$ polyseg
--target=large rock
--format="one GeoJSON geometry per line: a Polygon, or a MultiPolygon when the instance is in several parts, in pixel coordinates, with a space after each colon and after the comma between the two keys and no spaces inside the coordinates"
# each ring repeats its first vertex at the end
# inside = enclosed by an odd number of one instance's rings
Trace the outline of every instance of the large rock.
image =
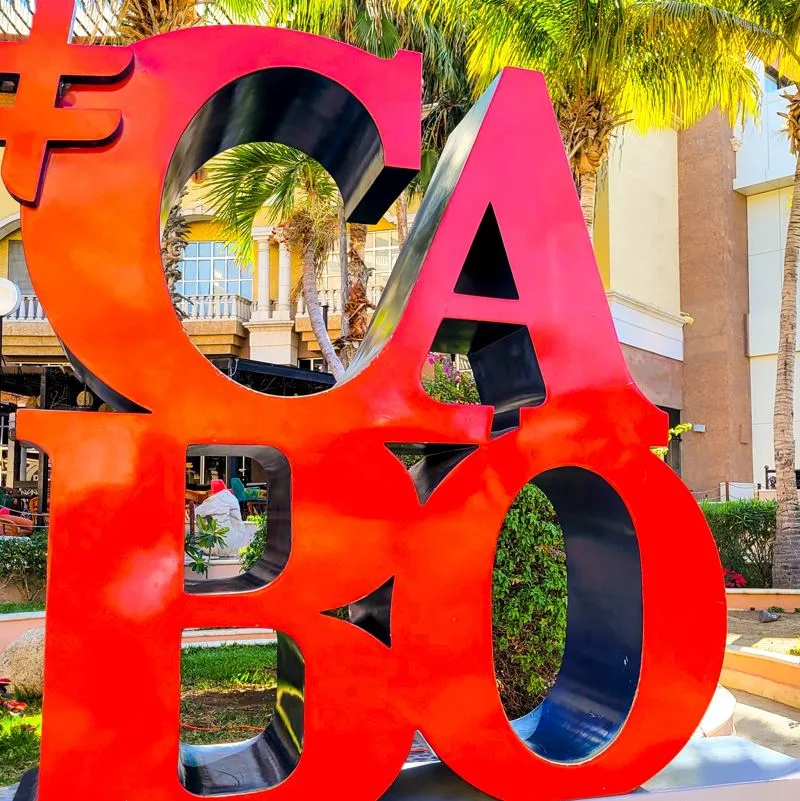
{"type": "Polygon", "coordinates": [[[43,689],[44,663],[44,640],[45,632],[44,628],[34,628],[25,632],[7,646],[0,656],[0,676],[9,678],[11,682],[10,688],[15,695],[22,696],[41,696],[43,689]]]}

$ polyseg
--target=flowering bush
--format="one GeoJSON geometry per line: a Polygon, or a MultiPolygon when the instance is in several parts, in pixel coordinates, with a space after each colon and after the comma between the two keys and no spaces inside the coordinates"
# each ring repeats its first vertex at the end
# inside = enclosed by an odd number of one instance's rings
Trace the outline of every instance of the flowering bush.
{"type": "Polygon", "coordinates": [[[422,380],[423,386],[428,395],[442,402],[460,404],[479,404],[480,400],[474,379],[471,374],[457,370],[449,357],[441,354],[430,354],[427,363],[433,367],[433,376],[422,380]]]}
{"type": "Polygon", "coordinates": [[[747,582],[743,575],[733,570],[723,568],[723,577],[726,588],[741,588],[745,586],[747,582]]]}
{"type": "MultiPolygon", "coordinates": [[[[679,439],[683,433],[693,430],[693,423],[681,423],[676,426],[668,430],[668,443],[675,439],[679,439]]],[[[665,461],[669,448],[667,447],[652,447],[651,451],[663,461],[665,461]]]]}

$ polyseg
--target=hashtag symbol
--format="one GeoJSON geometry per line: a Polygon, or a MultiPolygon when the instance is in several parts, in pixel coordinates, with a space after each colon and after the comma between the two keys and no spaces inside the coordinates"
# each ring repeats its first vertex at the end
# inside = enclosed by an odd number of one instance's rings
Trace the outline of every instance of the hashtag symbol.
{"type": "Polygon", "coordinates": [[[30,35],[26,40],[0,43],[0,79],[16,81],[17,89],[14,105],[0,108],[0,143],[5,144],[2,166],[2,178],[8,190],[21,204],[36,205],[50,148],[99,145],[113,139],[121,127],[121,112],[117,110],[68,108],[61,106],[63,84],[110,83],[121,78],[132,64],[132,54],[127,47],[69,44],[73,15],[73,0],[41,0],[34,16],[30,35]]]}

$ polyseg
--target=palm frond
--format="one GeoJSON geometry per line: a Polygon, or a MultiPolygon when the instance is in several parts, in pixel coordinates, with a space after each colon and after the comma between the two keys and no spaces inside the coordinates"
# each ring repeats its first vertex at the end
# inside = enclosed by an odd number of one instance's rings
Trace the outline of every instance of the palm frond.
{"type": "Polygon", "coordinates": [[[421,155],[421,167],[419,171],[409,184],[407,190],[410,197],[419,199],[425,194],[431,182],[433,175],[438,164],[440,153],[440,149],[423,148],[421,155]]]}
{"type": "Polygon", "coordinates": [[[755,113],[760,103],[760,87],[748,60],[750,53],[768,60],[782,53],[787,58],[799,36],[789,37],[789,23],[774,24],[780,13],[800,18],[797,0],[419,0],[420,8],[441,24],[454,26],[453,18],[464,19],[469,30],[467,48],[468,70],[478,89],[486,86],[504,66],[518,66],[544,72],[574,169],[596,169],[604,159],[613,130],[628,120],[640,131],[691,125],[712,109],[721,106],[733,121],[755,113]]]}
{"type": "Polygon", "coordinates": [[[235,248],[238,260],[245,266],[252,263],[252,229],[257,216],[263,213],[271,225],[282,225],[301,209],[314,209],[313,216],[320,217],[322,208],[333,209],[334,218],[339,195],[334,181],[321,165],[299,150],[276,143],[248,143],[231,149],[210,163],[203,199],[214,211],[214,217],[223,235],[235,248]]]}
{"type": "Polygon", "coordinates": [[[241,24],[265,24],[269,18],[270,8],[273,4],[264,0],[216,0],[216,4],[220,7],[226,16],[233,22],[241,24]]]}

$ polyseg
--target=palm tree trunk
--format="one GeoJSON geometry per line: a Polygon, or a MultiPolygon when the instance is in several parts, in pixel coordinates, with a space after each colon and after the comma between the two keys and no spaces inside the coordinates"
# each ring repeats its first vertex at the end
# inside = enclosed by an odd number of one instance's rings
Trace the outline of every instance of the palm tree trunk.
{"type": "Polygon", "coordinates": [[[349,335],[349,322],[345,310],[349,301],[350,289],[349,279],[347,229],[343,202],[340,200],[338,208],[338,237],[339,259],[341,286],[341,340],[346,341],[349,335]]]}
{"type": "Polygon", "coordinates": [[[362,224],[351,224],[349,228],[350,232],[350,240],[348,254],[350,281],[350,290],[346,312],[349,319],[349,331],[351,344],[356,348],[364,338],[368,325],[368,312],[370,307],[367,299],[366,288],[368,274],[364,259],[367,231],[367,226],[362,224]]]}
{"type": "Polygon", "coordinates": [[[303,249],[302,270],[302,286],[305,303],[311,326],[329,370],[332,372],[337,382],[343,380],[345,369],[336,353],[328,333],[319,299],[317,284],[317,273],[313,246],[309,244],[303,249]]]}
{"type": "Polygon", "coordinates": [[[597,178],[597,173],[594,171],[580,173],[580,204],[586,226],[590,238],[593,242],[593,228],[595,212],[595,205],[597,178]]]}
{"type": "Polygon", "coordinates": [[[164,225],[161,243],[161,252],[162,264],[170,297],[177,316],[182,319],[188,316],[180,305],[184,298],[176,289],[176,283],[181,279],[182,275],[179,265],[185,248],[188,243],[189,226],[183,215],[182,208],[182,201],[187,192],[185,187],[179,195],[175,204],[170,210],[164,225]]]}
{"type": "Polygon", "coordinates": [[[777,505],[776,538],[773,561],[773,586],[780,588],[800,588],[800,508],[798,504],[795,469],[794,404],[794,380],[797,340],[797,274],[800,257],[800,154],[798,154],[794,180],[794,188],[785,250],[780,314],[774,418],[774,439],[777,505]]]}
{"type": "Polygon", "coordinates": [[[395,208],[397,219],[397,223],[398,243],[401,250],[407,238],[408,230],[408,205],[406,193],[404,190],[395,202],[395,208]]]}

